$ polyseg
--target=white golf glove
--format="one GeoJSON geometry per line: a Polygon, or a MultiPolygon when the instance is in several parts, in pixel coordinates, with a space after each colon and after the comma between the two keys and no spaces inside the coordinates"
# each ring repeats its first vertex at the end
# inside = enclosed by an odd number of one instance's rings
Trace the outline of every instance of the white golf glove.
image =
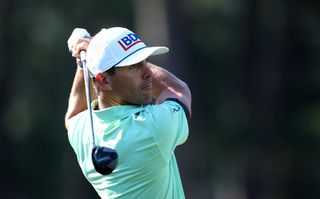
{"type": "Polygon", "coordinates": [[[68,46],[70,52],[72,53],[72,49],[76,43],[78,39],[82,38],[86,38],[90,37],[90,36],[89,32],[85,29],[81,28],[75,28],[72,33],[67,42],[68,46]]]}

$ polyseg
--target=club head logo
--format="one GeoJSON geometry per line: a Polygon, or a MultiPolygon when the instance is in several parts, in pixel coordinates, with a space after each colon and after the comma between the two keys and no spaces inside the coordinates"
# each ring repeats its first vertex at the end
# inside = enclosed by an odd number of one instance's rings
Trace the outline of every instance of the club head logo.
{"type": "Polygon", "coordinates": [[[133,33],[131,33],[119,40],[118,41],[118,42],[122,48],[126,51],[130,49],[132,47],[141,42],[142,42],[141,38],[135,34],[133,33]]]}

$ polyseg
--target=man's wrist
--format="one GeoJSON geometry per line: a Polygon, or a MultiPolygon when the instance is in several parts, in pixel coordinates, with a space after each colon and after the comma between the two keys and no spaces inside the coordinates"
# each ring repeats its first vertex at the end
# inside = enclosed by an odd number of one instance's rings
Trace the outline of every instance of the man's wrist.
{"type": "Polygon", "coordinates": [[[77,67],[82,70],[83,70],[83,66],[81,61],[78,57],[76,60],[77,67]]]}

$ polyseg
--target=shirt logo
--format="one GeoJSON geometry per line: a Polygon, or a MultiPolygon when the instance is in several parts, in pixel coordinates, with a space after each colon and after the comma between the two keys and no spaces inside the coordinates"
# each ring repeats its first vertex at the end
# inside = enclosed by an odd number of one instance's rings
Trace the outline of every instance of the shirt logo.
{"type": "Polygon", "coordinates": [[[173,109],[173,113],[180,111],[180,107],[176,107],[178,108],[174,107],[173,109]]]}
{"type": "Polygon", "coordinates": [[[132,47],[141,42],[142,42],[141,38],[135,34],[133,33],[131,33],[119,40],[118,41],[118,42],[122,48],[126,51],[130,49],[132,47]]]}

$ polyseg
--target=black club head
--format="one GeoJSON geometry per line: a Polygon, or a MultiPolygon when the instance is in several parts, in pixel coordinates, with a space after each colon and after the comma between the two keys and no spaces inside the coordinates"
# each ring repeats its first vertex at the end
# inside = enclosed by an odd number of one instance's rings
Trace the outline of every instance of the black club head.
{"type": "Polygon", "coordinates": [[[118,163],[118,156],[116,151],[110,148],[98,146],[95,146],[92,150],[92,158],[93,164],[97,172],[103,175],[107,175],[111,173],[117,167],[118,163]]]}

